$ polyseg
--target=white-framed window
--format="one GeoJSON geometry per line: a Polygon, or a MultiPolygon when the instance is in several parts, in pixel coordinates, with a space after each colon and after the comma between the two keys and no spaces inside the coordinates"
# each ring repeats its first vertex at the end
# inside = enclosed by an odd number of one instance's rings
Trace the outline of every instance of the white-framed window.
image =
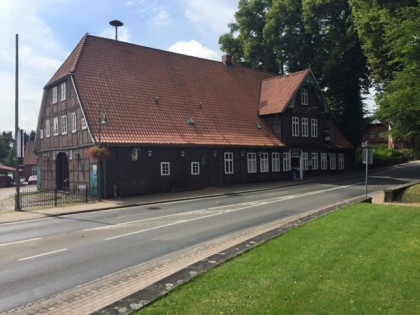
{"type": "Polygon", "coordinates": [[[327,168],[327,153],[321,153],[321,168],[322,170],[326,170],[327,168]]]}
{"type": "Polygon", "coordinates": [[[269,172],[269,164],[268,153],[264,152],[265,153],[259,153],[260,159],[260,171],[261,173],[265,173],[269,172]]]}
{"type": "Polygon", "coordinates": [[[233,161],[234,163],[233,157],[233,153],[231,152],[226,152],[225,151],[224,156],[225,174],[233,174],[234,172],[234,166],[233,161]]]}
{"type": "Polygon", "coordinates": [[[342,170],[345,168],[344,165],[344,155],[343,153],[339,153],[338,156],[338,167],[341,171],[342,170]]]}
{"type": "Polygon", "coordinates": [[[336,168],[336,155],[335,153],[331,153],[330,158],[330,168],[331,170],[335,170],[336,168]]]}
{"type": "Polygon", "coordinates": [[[308,105],[308,89],[306,88],[302,88],[301,91],[301,104],[304,105],[308,105]]]}
{"type": "Polygon", "coordinates": [[[160,164],[161,176],[170,176],[170,162],[161,162],[160,164]]]}
{"type": "Polygon", "coordinates": [[[81,129],[83,130],[87,129],[87,124],[86,119],[87,118],[83,117],[81,119],[81,129]]]}
{"type": "Polygon", "coordinates": [[[304,137],[308,137],[308,118],[303,118],[301,119],[302,129],[302,136],[304,137]]]}
{"type": "Polygon", "coordinates": [[[369,138],[373,139],[374,137],[375,139],[375,131],[371,130],[369,132],[369,138]]]}
{"type": "Polygon", "coordinates": [[[311,137],[315,138],[318,137],[318,120],[316,119],[311,119],[311,137]]]}
{"type": "Polygon", "coordinates": [[[291,170],[291,159],[290,152],[283,152],[283,171],[287,171],[291,170]]]}
{"type": "Polygon", "coordinates": [[[59,87],[55,86],[52,89],[52,104],[56,104],[58,100],[58,88],[59,87]]]}
{"type": "Polygon", "coordinates": [[[318,153],[314,152],[312,152],[311,155],[311,160],[312,170],[318,170],[318,153]]]}
{"type": "Polygon", "coordinates": [[[54,117],[53,120],[53,132],[54,136],[58,135],[59,133],[59,128],[58,117],[54,117]]]}
{"type": "Polygon", "coordinates": [[[45,133],[47,138],[50,137],[50,121],[48,118],[45,122],[45,133]]]}
{"type": "Polygon", "coordinates": [[[257,164],[256,153],[254,152],[248,152],[247,155],[247,169],[248,173],[257,173],[257,164]]]}
{"type": "Polygon", "coordinates": [[[72,133],[75,133],[77,129],[77,117],[76,112],[72,112],[71,115],[72,129],[72,133]]]}
{"type": "Polygon", "coordinates": [[[191,175],[200,175],[200,162],[191,162],[191,175]]]}
{"type": "Polygon", "coordinates": [[[68,134],[67,133],[67,117],[68,116],[65,115],[61,116],[61,121],[62,135],[68,134]]]}
{"type": "Polygon", "coordinates": [[[280,163],[280,153],[278,152],[273,152],[272,155],[272,172],[280,172],[281,168],[280,163]]]}
{"type": "Polygon", "coordinates": [[[297,117],[292,117],[292,136],[299,136],[299,118],[297,117]]]}
{"type": "Polygon", "coordinates": [[[43,129],[41,129],[39,130],[40,138],[41,139],[43,139],[44,135],[44,133],[43,129]]]}
{"type": "Polygon", "coordinates": [[[302,162],[303,170],[308,170],[309,168],[308,152],[302,152],[302,162]]]}
{"type": "Polygon", "coordinates": [[[60,101],[62,101],[66,100],[66,83],[64,82],[60,84],[60,101]]]}

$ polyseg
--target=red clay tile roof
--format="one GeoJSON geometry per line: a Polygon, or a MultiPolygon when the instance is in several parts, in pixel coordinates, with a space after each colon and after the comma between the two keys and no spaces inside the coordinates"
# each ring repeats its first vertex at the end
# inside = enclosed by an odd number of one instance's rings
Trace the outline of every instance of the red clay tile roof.
{"type": "Polygon", "coordinates": [[[92,136],[98,141],[97,123],[100,104],[107,116],[109,122],[101,127],[101,141],[108,143],[148,144],[279,146],[284,145],[258,115],[258,107],[261,83],[263,80],[274,76],[274,74],[242,67],[226,67],[223,63],[159,50],[122,42],[86,35],[59,70],[49,82],[55,81],[73,71],[74,79],[92,136]],[[187,124],[189,117],[196,124],[187,124]]]}
{"type": "Polygon", "coordinates": [[[33,151],[34,142],[32,141],[27,141],[25,145],[24,158],[23,162],[25,166],[26,165],[36,165],[37,163],[37,158],[34,152],[33,151]]]}
{"type": "Polygon", "coordinates": [[[288,104],[298,90],[300,86],[310,72],[311,70],[307,69],[298,72],[292,73],[287,75],[279,76],[264,80],[262,83],[260,100],[259,115],[265,115],[283,112],[286,108],[288,104]]]}
{"type": "Polygon", "coordinates": [[[87,37],[88,36],[84,36],[82,39],[66,60],[53,76],[49,81],[47,84],[47,86],[57,81],[73,72],[74,72],[76,66],[82,50],[85,41],[87,37]]]}

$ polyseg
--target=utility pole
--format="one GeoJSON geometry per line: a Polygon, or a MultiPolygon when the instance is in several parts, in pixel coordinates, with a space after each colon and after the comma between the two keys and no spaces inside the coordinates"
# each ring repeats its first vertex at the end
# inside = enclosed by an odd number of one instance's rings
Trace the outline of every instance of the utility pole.
{"type": "Polygon", "coordinates": [[[16,58],[15,81],[15,143],[14,147],[15,165],[15,178],[16,192],[15,207],[15,211],[21,210],[20,197],[20,182],[19,165],[18,148],[19,142],[18,144],[19,132],[19,114],[18,107],[19,109],[18,102],[19,89],[18,80],[19,70],[18,41],[18,34],[16,34],[16,58]]]}

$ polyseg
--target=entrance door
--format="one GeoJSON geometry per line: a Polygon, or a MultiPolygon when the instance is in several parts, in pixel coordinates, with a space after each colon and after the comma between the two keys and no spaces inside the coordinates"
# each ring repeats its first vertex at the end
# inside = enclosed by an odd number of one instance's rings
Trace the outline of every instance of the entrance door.
{"type": "Polygon", "coordinates": [[[57,155],[56,160],[56,187],[58,190],[62,190],[70,188],[69,187],[69,167],[67,155],[63,152],[61,152],[57,155]]]}
{"type": "Polygon", "coordinates": [[[301,179],[302,177],[301,156],[297,157],[291,157],[291,166],[292,170],[295,170],[296,178],[297,179],[301,179]]]}

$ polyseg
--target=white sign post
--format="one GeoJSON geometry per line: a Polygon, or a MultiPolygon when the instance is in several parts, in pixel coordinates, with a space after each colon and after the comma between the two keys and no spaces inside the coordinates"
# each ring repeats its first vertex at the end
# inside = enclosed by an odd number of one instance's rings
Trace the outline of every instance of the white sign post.
{"type": "Polygon", "coordinates": [[[362,152],[362,158],[363,162],[365,165],[365,195],[367,198],[368,188],[368,166],[369,164],[373,164],[373,150],[367,148],[368,144],[367,141],[363,141],[365,142],[362,142],[362,147],[364,148],[362,152]]]}

